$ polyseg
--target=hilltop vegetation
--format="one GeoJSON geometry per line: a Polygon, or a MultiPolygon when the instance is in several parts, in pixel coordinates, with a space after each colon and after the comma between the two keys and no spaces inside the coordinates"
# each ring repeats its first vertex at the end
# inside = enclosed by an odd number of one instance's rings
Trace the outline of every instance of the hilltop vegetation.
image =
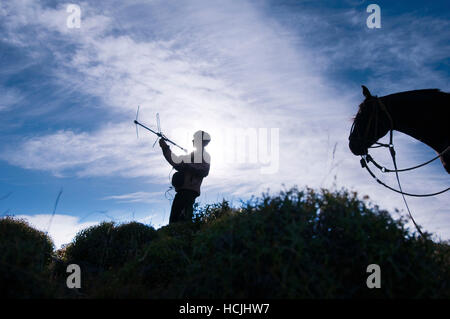
{"type": "Polygon", "coordinates": [[[450,298],[450,248],[449,243],[432,241],[429,233],[422,239],[406,229],[404,218],[395,219],[386,211],[359,199],[356,194],[344,190],[331,192],[326,190],[318,192],[311,189],[299,190],[295,188],[275,195],[265,194],[242,204],[240,208],[232,208],[225,202],[197,208],[194,222],[166,226],[156,230],[152,227],[135,222],[121,225],[105,222],[81,231],[67,247],[54,252],[50,238],[19,220],[6,218],[0,220],[0,247],[1,251],[0,278],[1,295],[8,297],[105,298],[244,298],[253,297],[276,298],[450,298]],[[70,264],[79,264],[82,274],[82,289],[66,289],[66,267],[70,264]],[[378,264],[381,268],[381,289],[367,289],[366,280],[369,275],[366,271],[368,264],[378,264]]]}
{"type": "Polygon", "coordinates": [[[45,297],[51,297],[52,291],[46,286],[50,275],[49,267],[51,262],[54,246],[50,238],[44,233],[32,228],[23,220],[8,217],[0,219],[0,296],[6,296],[14,298],[45,297]]]}

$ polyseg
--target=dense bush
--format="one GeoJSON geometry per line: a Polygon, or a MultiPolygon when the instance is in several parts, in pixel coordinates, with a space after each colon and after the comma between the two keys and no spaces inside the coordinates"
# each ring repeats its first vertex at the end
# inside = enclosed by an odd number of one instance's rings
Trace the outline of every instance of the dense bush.
{"type": "Polygon", "coordinates": [[[102,222],[101,224],[87,228],[79,232],[71,243],[63,248],[57,251],[59,262],[54,263],[53,272],[56,280],[63,282],[67,276],[66,269],[69,264],[76,264],[80,266],[82,273],[82,286],[80,290],[66,289],[67,296],[86,297],[86,291],[94,291],[97,287],[101,288],[102,279],[105,275],[109,278],[108,270],[120,268],[126,262],[138,258],[142,255],[144,246],[153,240],[156,236],[156,232],[154,228],[137,222],[117,225],[112,222],[102,222]]]}
{"type": "Polygon", "coordinates": [[[293,189],[275,196],[265,195],[261,198],[251,200],[239,209],[231,209],[227,202],[208,206],[197,212],[194,224],[171,225],[158,230],[158,237],[148,245],[142,258],[133,260],[120,269],[112,271],[103,278],[103,289],[94,291],[96,297],[209,298],[245,298],[252,297],[275,298],[369,298],[450,297],[449,245],[442,243],[433,243],[427,233],[426,238],[419,238],[405,229],[405,219],[394,220],[388,212],[370,206],[357,198],[356,194],[345,191],[331,193],[325,190],[319,193],[309,189],[302,191],[293,189]],[[367,289],[366,280],[369,275],[366,271],[368,264],[379,264],[382,271],[382,289],[367,289]]]}
{"type": "Polygon", "coordinates": [[[436,244],[427,238],[419,239],[408,232],[404,227],[405,221],[401,219],[396,221],[386,212],[375,207],[369,208],[354,195],[345,191],[333,193],[326,191],[318,194],[311,190],[301,191],[294,189],[275,197],[265,196],[247,204],[241,212],[216,221],[197,235],[193,243],[192,262],[185,275],[186,287],[184,296],[220,298],[260,297],[271,298],[338,298],[361,297],[450,297],[450,270],[448,266],[449,246],[436,244]],[[370,264],[379,264],[382,270],[382,289],[368,289],[366,285],[366,267],[370,264]]]}
{"type": "Polygon", "coordinates": [[[244,203],[238,208],[233,208],[226,202],[197,208],[193,222],[168,225],[157,230],[138,223],[123,224],[105,223],[81,231],[70,245],[56,253],[60,264],[52,262],[53,281],[66,282],[65,266],[70,263],[80,264],[82,273],[82,289],[77,295],[67,290],[58,292],[58,296],[67,297],[79,296],[90,298],[110,297],[119,298],[246,298],[254,297],[275,298],[450,298],[450,247],[447,242],[433,242],[429,233],[420,238],[406,228],[404,218],[394,219],[388,212],[359,199],[356,194],[345,190],[332,192],[325,190],[317,192],[310,189],[300,190],[294,188],[274,196],[264,195],[244,203]],[[381,289],[368,289],[366,283],[368,275],[366,271],[368,264],[378,264],[381,268],[381,289]]]}
{"type": "Polygon", "coordinates": [[[64,257],[66,262],[84,264],[100,271],[123,265],[124,262],[137,257],[142,253],[142,247],[156,237],[156,231],[152,228],[141,223],[133,222],[117,226],[112,222],[104,222],[99,225],[90,227],[78,233],[72,243],[65,248],[65,253],[64,257]]]}
{"type": "Polygon", "coordinates": [[[131,261],[121,268],[117,268],[105,273],[100,282],[94,288],[91,292],[94,297],[113,297],[118,298],[122,297],[147,298],[175,298],[180,297],[178,283],[183,282],[187,266],[190,262],[189,257],[192,253],[192,244],[193,238],[199,229],[198,224],[190,223],[179,223],[166,226],[158,230],[158,237],[149,243],[145,248],[142,256],[131,261]]]}
{"type": "Polygon", "coordinates": [[[52,295],[51,287],[49,285],[49,276],[48,267],[50,263],[54,246],[50,238],[44,233],[33,228],[26,222],[22,220],[10,217],[0,218],[0,296],[12,298],[28,298],[32,297],[37,298],[48,297],[52,295]]]}

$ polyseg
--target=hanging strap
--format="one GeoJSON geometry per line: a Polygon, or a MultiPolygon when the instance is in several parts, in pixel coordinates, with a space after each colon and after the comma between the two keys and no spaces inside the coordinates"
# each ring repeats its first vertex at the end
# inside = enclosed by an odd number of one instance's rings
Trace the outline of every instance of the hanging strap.
{"type": "Polygon", "coordinates": [[[420,228],[415,221],[411,213],[403,191],[401,185],[397,168],[396,160],[395,151],[393,147],[390,147],[390,151],[394,166],[395,170],[396,177],[398,185],[400,191],[404,202],[407,209],[409,215],[413,223],[418,231],[423,238],[424,236],[420,228]]]}

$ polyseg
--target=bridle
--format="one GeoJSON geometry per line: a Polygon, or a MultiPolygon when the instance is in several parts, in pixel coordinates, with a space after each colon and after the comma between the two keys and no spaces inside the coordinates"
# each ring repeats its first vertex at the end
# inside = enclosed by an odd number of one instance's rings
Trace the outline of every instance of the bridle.
{"type": "MultiPolygon", "coordinates": [[[[377,135],[379,114],[379,110],[382,110],[386,115],[390,123],[389,136],[389,144],[386,144],[375,142],[376,146],[369,146],[368,148],[377,148],[382,147],[389,148],[390,154],[394,165],[394,169],[389,169],[381,165],[375,161],[368,151],[363,155],[361,155],[360,163],[378,183],[390,190],[401,194],[410,217],[419,233],[423,236],[423,234],[413,218],[408,206],[405,196],[420,197],[426,197],[435,196],[447,192],[450,188],[450,187],[447,188],[438,192],[426,194],[414,194],[403,192],[398,173],[401,172],[410,171],[427,165],[435,160],[450,150],[450,145],[442,152],[430,160],[415,166],[403,169],[397,169],[396,154],[393,141],[393,131],[394,127],[392,118],[386,107],[379,97],[374,96],[372,98],[376,99],[379,107],[374,107],[375,111],[371,115],[365,131],[365,134],[362,139],[363,142],[367,140],[371,122],[375,117],[375,138],[377,135]],[[369,167],[370,162],[383,173],[395,173],[398,185],[398,190],[386,184],[379,179],[376,176],[369,167]]],[[[356,121],[355,119],[351,129],[351,133],[353,132],[356,121]]],[[[367,102],[367,100],[363,102],[363,104],[367,102]]],[[[357,138],[361,140],[358,136],[357,138]]]]}

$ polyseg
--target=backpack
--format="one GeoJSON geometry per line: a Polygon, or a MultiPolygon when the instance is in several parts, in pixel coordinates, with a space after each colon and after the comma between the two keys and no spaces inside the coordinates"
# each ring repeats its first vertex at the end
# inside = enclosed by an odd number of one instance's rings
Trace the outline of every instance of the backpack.
{"type": "Polygon", "coordinates": [[[178,171],[174,173],[172,177],[171,183],[174,188],[178,188],[182,186],[184,183],[184,172],[178,171]]]}

